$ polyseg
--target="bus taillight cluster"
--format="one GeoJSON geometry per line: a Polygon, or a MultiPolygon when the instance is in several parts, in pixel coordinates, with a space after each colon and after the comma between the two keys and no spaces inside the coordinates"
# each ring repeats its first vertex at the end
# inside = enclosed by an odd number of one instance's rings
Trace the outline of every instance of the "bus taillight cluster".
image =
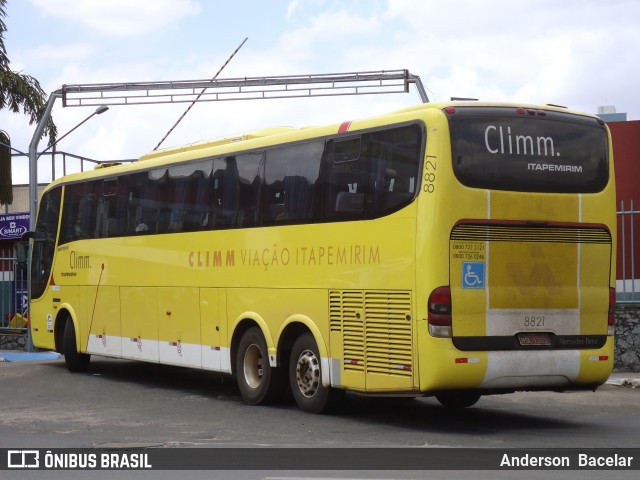
{"type": "Polygon", "coordinates": [[[452,337],[452,312],[451,291],[449,286],[443,286],[435,289],[431,292],[428,302],[428,317],[429,331],[432,336],[448,338],[452,337]]]}

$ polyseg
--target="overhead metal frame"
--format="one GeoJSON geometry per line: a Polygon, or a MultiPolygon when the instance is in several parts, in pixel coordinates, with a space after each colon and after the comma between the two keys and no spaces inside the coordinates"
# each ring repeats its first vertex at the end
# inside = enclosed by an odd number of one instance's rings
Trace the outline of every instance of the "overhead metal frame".
{"type": "Polygon", "coordinates": [[[64,107],[94,106],[103,105],[131,105],[169,103],[246,100],[311,97],[372,94],[405,93],[409,92],[409,84],[415,84],[423,102],[429,101],[419,78],[405,70],[382,71],[264,77],[249,77],[221,79],[173,81],[63,85],[60,90],[64,107]]]}
{"type": "Polygon", "coordinates": [[[402,93],[408,93],[410,84],[414,84],[423,103],[429,102],[426,92],[419,77],[405,70],[395,70],[266,77],[251,77],[223,79],[146,82],[80,84],[65,85],[50,94],[45,110],[35,130],[29,146],[29,179],[30,217],[31,229],[35,224],[38,200],[37,195],[37,148],[55,101],[61,97],[64,107],[82,107],[106,105],[131,105],[173,103],[290,98],[308,98],[332,96],[402,93]]]}

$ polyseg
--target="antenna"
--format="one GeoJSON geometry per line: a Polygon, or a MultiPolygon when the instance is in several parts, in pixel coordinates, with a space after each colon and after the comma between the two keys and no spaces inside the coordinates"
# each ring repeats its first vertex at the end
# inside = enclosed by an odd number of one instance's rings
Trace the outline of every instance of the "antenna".
{"type": "MultiPolygon", "coordinates": [[[[165,135],[155,147],[153,150],[157,150],[176,127],[205,92],[207,88],[203,88],[202,90],[187,108],[165,135]]],[[[211,80],[215,80],[219,75],[248,39],[248,37],[247,36],[235,50],[228,58],[211,80]]]]}

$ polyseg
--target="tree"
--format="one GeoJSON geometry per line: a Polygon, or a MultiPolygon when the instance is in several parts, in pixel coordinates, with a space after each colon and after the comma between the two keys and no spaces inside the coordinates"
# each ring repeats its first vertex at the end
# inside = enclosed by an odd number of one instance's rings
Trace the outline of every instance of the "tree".
{"type": "MultiPolygon", "coordinates": [[[[13,72],[10,68],[10,63],[4,43],[4,35],[6,28],[4,21],[6,17],[6,0],[0,0],[0,109],[7,108],[16,113],[22,113],[28,116],[30,125],[38,122],[44,113],[47,101],[47,96],[41,87],[37,79],[31,76],[17,72],[13,72]]],[[[11,203],[12,199],[12,182],[10,170],[10,151],[9,154],[9,167],[0,165],[0,204],[11,203]]],[[[43,134],[48,135],[50,145],[54,143],[58,131],[53,121],[49,119],[43,134]]],[[[6,155],[0,155],[0,161],[6,161],[6,155]]],[[[0,148],[8,148],[0,146],[0,148]]]]}

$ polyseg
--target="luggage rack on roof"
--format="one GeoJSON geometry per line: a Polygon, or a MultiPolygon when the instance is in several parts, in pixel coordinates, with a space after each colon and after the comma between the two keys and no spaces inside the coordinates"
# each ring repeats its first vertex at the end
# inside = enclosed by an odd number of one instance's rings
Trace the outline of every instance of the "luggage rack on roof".
{"type": "Polygon", "coordinates": [[[411,74],[407,69],[394,70],[264,77],[247,77],[223,79],[172,81],[116,83],[79,84],[64,85],[54,93],[61,97],[64,107],[174,103],[244,100],[290,98],[395,93],[408,93],[410,83],[415,85],[424,104],[429,101],[419,76],[411,74]]]}

